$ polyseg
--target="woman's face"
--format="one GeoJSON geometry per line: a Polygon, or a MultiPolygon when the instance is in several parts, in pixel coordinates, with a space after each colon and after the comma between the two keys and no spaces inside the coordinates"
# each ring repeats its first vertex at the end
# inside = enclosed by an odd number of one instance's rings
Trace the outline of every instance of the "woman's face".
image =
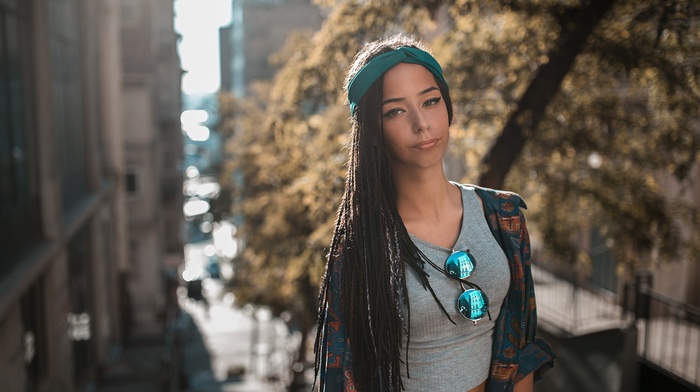
{"type": "Polygon", "coordinates": [[[449,127],[447,110],[444,100],[432,73],[419,64],[400,63],[385,73],[383,87],[382,114],[383,136],[389,153],[392,169],[398,169],[402,167],[408,169],[428,168],[441,164],[449,139],[449,127]]]}

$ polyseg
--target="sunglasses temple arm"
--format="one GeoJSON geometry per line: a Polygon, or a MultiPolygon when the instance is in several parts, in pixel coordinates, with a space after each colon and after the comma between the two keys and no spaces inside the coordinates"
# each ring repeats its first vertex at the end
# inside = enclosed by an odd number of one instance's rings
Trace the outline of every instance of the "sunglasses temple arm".
{"type": "Polygon", "coordinates": [[[461,282],[473,288],[475,288],[482,292],[483,293],[485,293],[483,289],[482,289],[476,284],[463,279],[457,279],[461,282]]]}

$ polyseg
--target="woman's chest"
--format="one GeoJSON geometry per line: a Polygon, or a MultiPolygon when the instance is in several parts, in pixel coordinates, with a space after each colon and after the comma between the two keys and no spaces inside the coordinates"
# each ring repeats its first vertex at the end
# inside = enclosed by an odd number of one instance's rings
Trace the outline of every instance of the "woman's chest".
{"type": "MultiPolygon", "coordinates": [[[[445,310],[456,323],[460,334],[477,335],[493,327],[510,284],[510,269],[505,254],[490,233],[484,233],[486,238],[460,238],[455,245],[460,248],[454,250],[469,250],[476,260],[474,271],[467,281],[480,287],[488,299],[488,307],[492,320],[485,316],[475,324],[462,316],[458,309],[458,298],[465,291],[460,282],[443,274],[426,263],[425,270],[429,275],[428,280],[433,291],[445,310]]],[[[413,270],[407,267],[406,275],[411,318],[411,344],[422,341],[439,340],[445,338],[441,334],[450,330],[449,326],[453,326],[429,291],[424,288],[413,270]],[[446,327],[436,331],[436,326],[446,327]]],[[[414,240],[423,254],[439,267],[444,269],[444,264],[451,251],[426,244],[421,240],[414,240]]]]}

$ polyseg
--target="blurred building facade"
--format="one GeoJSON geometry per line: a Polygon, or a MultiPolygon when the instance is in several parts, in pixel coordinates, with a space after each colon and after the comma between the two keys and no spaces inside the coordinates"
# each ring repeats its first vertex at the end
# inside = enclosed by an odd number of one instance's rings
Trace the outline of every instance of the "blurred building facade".
{"type": "Polygon", "coordinates": [[[232,0],[232,23],[220,30],[221,60],[221,90],[233,93],[240,97],[244,96],[250,83],[257,80],[268,80],[274,76],[276,69],[270,63],[270,56],[282,49],[286,41],[293,32],[301,30],[318,31],[328,11],[324,11],[310,0],[232,0]]]}
{"type": "MultiPolygon", "coordinates": [[[[665,260],[652,268],[654,276],[654,288],[664,295],[678,301],[685,302],[700,308],[700,256],[691,253],[690,257],[685,257],[674,260],[665,260]]],[[[700,164],[696,164],[690,171],[689,178],[684,185],[679,183],[676,179],[669,176],[660,177],[660,189],[666,189],[668,201],[671,205],[682,204],[690,206],[700,212],[700,164]]],[[[678,219],[679,231],[684,241],[689,241],[693,232],[697,233],[698,228],[690,227],[686,220],[678,219]]],[[[700,132],[700,123],[695,130],[687,130],[687,132],[700,132]]]]}
{"type": "MultiPolygon", "coordinates": [[[[700,268],[697,255],[689,252],[676,259],[660,260],[654,251],[640,261],[634,271],[623,271],[611,252],[614,245],[597,227],[587,227],[572,237],[589,263],[575,265],[539,258],[534,259],[533,274],[535,278],[541,331],[554,347],[561,360],[552,375],[539,384],[542,391],[568,390],[570,385],[582,385],[580,391],[656,391],[660,390],[689,391],[700,390],[700,347],[697,343],[700,335],[700,293],[698,286],[700,268]]],[[[666,174],[657,176],[669,204],[689,206],[697,211],[700,207],[700,166],[694,165],[685,186],[666,174]]],[[[687,240],[698,231],[681,218],[675,221],[682,239],[687,240]]]]}
{"type": "Polygon", "coordinates": [[[94,385],[101,371],[130,333],[159,328],[167,300],[165,267],[181,262],[182,247],[177,234],[182,213],[180,168],[182,141],[179,125],[181,72],[175,47],[177,38],[173,30],[173,5],[171,0],[148,1],[144,0],[8,0],[0,2],[0,222],[0,371],[3,391],[85,390],[94,385]]]}
{"type": "Polygon", "coordinates": [[[148,325],[156,321],[166,301],[162,277],[165,271],[174,272],[182,260],[183,243],[180,232],[182,220],[182,170],[181,165],[183,146],[180,119],[182,108],[180,88],[181,73],[176,48],[177,38],[174,31],[173,0],[124,0],[120,1],[122,26],[121,31],[123,81],[122,85],[123,101],[124,159],[127,196],[126,200],[128,221],[128,245],[131,262],[129,270],[128,288],[137,325],[148,325]]]}

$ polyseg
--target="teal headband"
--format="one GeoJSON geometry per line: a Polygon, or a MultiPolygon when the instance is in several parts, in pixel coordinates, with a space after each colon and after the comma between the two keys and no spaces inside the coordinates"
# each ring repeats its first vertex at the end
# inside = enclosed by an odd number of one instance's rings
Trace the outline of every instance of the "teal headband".
{"type": "Polygon", "coordinates": [[[383,74],[396,65],[402,62],[422,65],[427,69],[438,79],[447,84],[442,74],[442,70],[438,62],[428,53],[420,49],[412,47],[401,47],[390,52],[384,53],[373,58],[357,72],[348,85],[348,100],[350,104],[351,114],[354,113],[356,107],[360,100],[376,80],[380,78],[383,74]]]}

